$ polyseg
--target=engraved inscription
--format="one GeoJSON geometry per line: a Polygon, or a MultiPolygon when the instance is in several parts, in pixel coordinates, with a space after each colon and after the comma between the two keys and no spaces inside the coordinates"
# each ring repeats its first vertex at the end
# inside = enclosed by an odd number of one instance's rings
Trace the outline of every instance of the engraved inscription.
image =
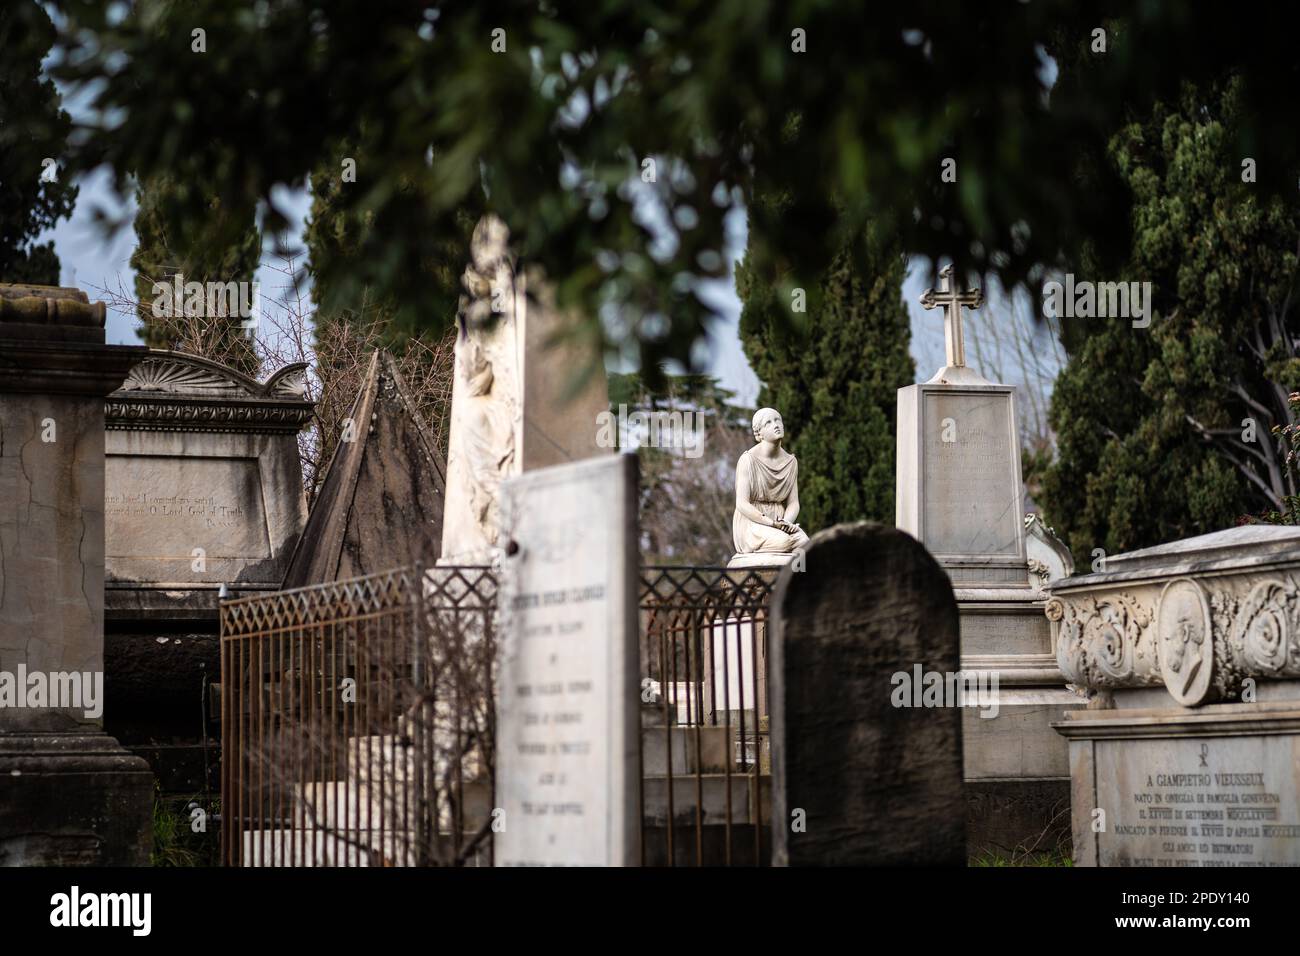
{"type": "Polygon", "coordinates": [[[961,646],[964,654],[1051,654],[1051,634],[1047,619],[1040,615],[978,614],[963,614],[960,623],[961,646]]]}
{"type": "Polygon", "coordinates": [[[1295,772],[1298,739],[1282,735],[1272,737],[1125,741],[1120,745],[1098,742],[1098,797],[1109,818],[1106,829],[1098,834],[1099,863],[1104,866],[1238,867],[1245,866],[1293,866],[1300,862],[1300,810],[1297,806],[1295,772]]]}
{"type": "MultiPolygon", "coordinates": [[[[505,865],[553,865],[559,863],[600,862],[582,858],[581,849],[604,827],[605,801],[601,792],[608,769],[606,762],[605,696],[608,690],[603,647],[609,612],[605,583],[590,580],[567,588],[546,587],[519,591],[510,598],[509,611],[518,639],[506,671],[510,721],[503,729],[503,740],[509,748],[506,812],[522,838],[501,849],[505,865]]],[[[521,574],[523,586],[545,584],[558,567],[542,562],[534,574],[521,574]]]]}
{"type": "Polygon", "coordinates": [[[160,456],[108,455],[106,459],[105,531],[108,557],[190,562],[195,548],[202,548],[209,560],[225,558],[262,559],[271,555],[257,460],[160,456]]]}
{"type": "Polygon", "coordinates": [[[943,554],[1016,555],[1021,517],[1018,513],[1015,463],[1010,430],[1010,396],[1005,393],[980,394],[965,392],[949,394],[930,392],[925,395],[922,420],[924,424],[924,543],[933,552],[943,554]]]}
{"type": "Polygon", "coordinates": [[[496,865],[623,865],[629,861],[635,815],[635,743],[629,739],[635,707],[635,631],[630,606],[632,561],[626,509],[630,500],[621,482],[626,465],[611,459],[541,470],[503,484],[503,532],[518,546],[504,558],[502,574],[502,650],[499,682],[497,796],[505,824],[496,837],[496,865]]]}

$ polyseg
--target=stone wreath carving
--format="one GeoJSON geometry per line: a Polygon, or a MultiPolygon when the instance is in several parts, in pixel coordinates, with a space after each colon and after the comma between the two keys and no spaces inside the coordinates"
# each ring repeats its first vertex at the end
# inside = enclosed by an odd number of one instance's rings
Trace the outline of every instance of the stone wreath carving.
{"type": "Polygon", "coordinates": [[[1293,676],[1300,673],[1300,629],[1297,625],[1297,590],[1294,584],[1289,585],[1277,580],[1265,580],[1255,586],[1242,603],[1231,638],[1234,652],[1241,660],[1245,671],[1270,676],[1293,676]]]}
{"type": "Polygon", "coordinates": [[[1160,682],[1154,666],[1154,655],[1149,652],[1147,632],[1152,620],[1150,609],[1127,591],[1099,596],[1090,596],[1077,603],[1066,603],[1054,598],[1046,608],[1049,619],[1061,621],[1057,647],[1057,661],[1070,683],[1092,688],[1145,685],[1160,682]]]}

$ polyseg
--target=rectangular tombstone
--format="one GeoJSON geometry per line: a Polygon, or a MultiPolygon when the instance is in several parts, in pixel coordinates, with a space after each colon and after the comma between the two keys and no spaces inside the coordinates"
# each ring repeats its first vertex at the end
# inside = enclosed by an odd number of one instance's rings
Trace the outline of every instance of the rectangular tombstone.
{"type": "Polygon", "coordinates": [[[144,348],[104,345],[104,307],[76,289],[0,284],[0,549],[0,693],[0,800],[0,865],[145,865],[150,856],[153,778],[145,761],[130,755],[101,728],[105,715],[116,703],[104,684],[104,399],[147,352],[144,348]]]}
{"type": "Polygon", "coordinates": [[[498,865],[635,865],[639,859],[640,720],[637,591],[638,567],[637,458],[618,455],[528,472],[502,484],[502,535],[506,550],[499,594],[501,622],[497,747],[497,805],[504,810],[504,829],[496,834],[495,858],[498,865]]]}
{"type": "Polygon", "coordinates": [[[950,583],[942,568],[915,540],[898,530],[864,522],[837,526],[814,536],[807,549],[805,571],[782,570],[773,595],[770,630],[773,779],[773,861],[775,865],[962,865],[966,859],[966,812],[962,767],[962,710],[952,698],[928,707],[914,675],[927,682],[932,674],[945,683],[960,670],[958,612],[950,583]]]}
{"type": "Polygon", "coordinates": [[[1063,843],[1066,835],[1057,809],[1068,799],[1067,752],[1048,724],[1079,704],[1055,664],[1050,623],[1043,617],[1042,560],[1029,561],[1030,531],[1026,528],[1015,387],[986,381],[971,368],[942,368],[932,380],[898,390],[896,524],[930,550],[953,582],[961,620],[962,668],[997,675],[1000,691],[996,718],[966,713],[964,751],[968,797],[972,807],[969,835],[973,852],[1011,850],[1020,845],[1063,843]]]}
{"type": "Polygon", "coordinates": [[[750,727],[754,727],[757,714],[766,713],[766,673],[761,624],[757,635],[753,617],[737,616],[710,625],[701,692],[705,705],[705,719],[711,723],[723,723],[725,714],[730,711],[732,723],[738,723],[742,711],[750,727]],[[754,659],[757,649],[759,662],[756,667],[754,659]]]}
{"type": "Polygon", "coordinates": [[[1242,526],[1107,558],[1104,570],[1072,576],[1053,585],[1048,615],[1061,622],[1056,654],[1067,679],[1090,693],[1089,709],[1069,713],[1053,726],[1069,743],[1072,796],[1072,826],[1075,865],[1212,867],[1300,866],[1300,644],[1296,625],[1300,594],[1300,529],[1290,526],[1242,526]]]}
{"type": "Polygon", "coordinates": [[[312,406],[303,393],[304,365],[291,365],[260,382],[220,364],[179,352],[149,350],[102,406],[106,457],[102,497],[105,525],[106,683],[116,704],[110,726],[127,745],[146,753],[164,791],[192,792],[201,787],[205,768],[204,726],[194,720],[194,705],[219,667],[218,596],[224,584],[235,595],[280,589],[306,517],[297,434],[310,419],[312,406]]]}
{"type": "MultiPolygon", "coordinates": [[[[29,673],[75,672],[102,676],[104,655],[104,399],[147,352],[144,348],[104,345],[104,307],[76,289],[4,284],[0,286],[0,352],[6,360],[0,368],[0,596],[0,672],[13,674],[21,664],[29,673]]],[[[103,719],[86,717],[82,708],[0,708],[0,733],[12,730],[73,731],[98,728],[103,719]]]]}
{"type": "Polygon", "coordinates": [[[287,366],[262,383],[212,361],[154,349],[109,398],[106,411],[107,448],[105,505],[109,610],[118,620],[215,611],[216,590],[225,583],[235,592],[279,589],[307,516],[296,433],[309,422],[313,407],[303,393],[304,365],[287,366]]]}
{"type": "Polygon", "coordinates": [[[1022,488],[1014,388],[1006,385],[956,385],[928,382],[899,389],[896,525],[922,542],[951,573],[955,586],[1027,586],[1022,488]]]}
{"type": "Polygon", "coordinates": [[[1270,704],[1208,706],[1192,717],[1156,710],[1138,711],[1076,712],[1058,726],[1071,737],[1076,865],[1131,867],[1300,866],[1300,700],[1270,704]]]}

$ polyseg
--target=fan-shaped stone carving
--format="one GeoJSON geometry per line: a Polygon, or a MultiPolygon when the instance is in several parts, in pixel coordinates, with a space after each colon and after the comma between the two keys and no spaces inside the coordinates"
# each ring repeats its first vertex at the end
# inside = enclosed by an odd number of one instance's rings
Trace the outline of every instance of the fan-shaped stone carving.
{"type": "Polygon", "coordinates": [[[272,374],[265,383],[269,394],[301,398],[306,395],[307,377],[307,365],[299,363],[287,366],[272,374]]]}
{"type": "Polygon", "coordinates": [[[150,359],[135,365],[120,390],[127,391],[137,390],[167,392],[221,392],[235,394],[243,391],[235,381],[212,370],[187,363],[183,363],[169,359],[150,359]]]}
{"type": "Polygon", "coordinates": [[[306,363],[295,363],[278,370],[263,383],[203,357],[152,349],[147,357],[133,368],[124,385],[107,398],[106,409],[106,428],[145,431],[297,431],[310,420],[313,406],[306,398],[306,363]]]}

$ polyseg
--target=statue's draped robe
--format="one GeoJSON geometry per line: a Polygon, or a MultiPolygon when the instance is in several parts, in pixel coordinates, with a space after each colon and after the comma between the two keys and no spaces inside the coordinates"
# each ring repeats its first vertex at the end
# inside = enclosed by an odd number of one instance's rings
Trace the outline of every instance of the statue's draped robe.
{"type": "MultiPolygon", "coordinates": [[[[775,521],[783,518],[786,505],[797,486],[797,459],[790,454],[777,464],[755,453],[757,449],[750,449],[743,454],[738,463],[738,471],[747,463],[749,501],[766,517],[775,521]]],[[[809,538],[801,532],[793,536],[778,528],[756,523],[737,510],[733,514],[733,543],[738,554],[761,552],[768,553],[788,553],[807,542],[809,538]]]]}

